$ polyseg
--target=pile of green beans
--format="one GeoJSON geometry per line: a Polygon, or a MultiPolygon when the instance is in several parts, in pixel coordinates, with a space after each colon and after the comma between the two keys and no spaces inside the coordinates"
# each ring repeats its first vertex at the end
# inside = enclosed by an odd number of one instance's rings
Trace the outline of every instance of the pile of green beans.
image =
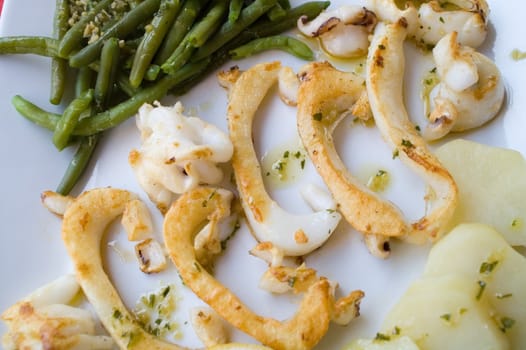
{"type": "Polygon", "coordinates": [[[18,95],[12,97],[12,104],[21,115],[34,123],[51,131],[53,144],[60,150],[75,145],[77,149],[56,191],[65,195],[72,190],[87,166],[98,142],[105,130],[112,128],[136,114],[141,105],[161,99],[168,94],[183,94],[225,62],[249,56],[264,50],[279,49],[309,61],[314,56],[306,44],[282,34],[295,27],[299,16],[314,18],[330,4],[326,1],[306,2],[292,9],[288,0],[230,0],[128,0],[128,8],[98,28],[100,35],[89,43],[85,35],[87,26],[92,25],[99,14],[109,12],[115,0],[92,0],[90,8],[76,23],[70,24],[70,13],[75,0],[57,0],[53,25],[53,37],[35,36],[0,37],[0,54],[34,54],[51,58],[50,104],[63,104],[65,108],[62,114],[51,113],[18,95]],[[75,74],[75,97],[69,101],[62,101],[70,74],[75,74]]]}

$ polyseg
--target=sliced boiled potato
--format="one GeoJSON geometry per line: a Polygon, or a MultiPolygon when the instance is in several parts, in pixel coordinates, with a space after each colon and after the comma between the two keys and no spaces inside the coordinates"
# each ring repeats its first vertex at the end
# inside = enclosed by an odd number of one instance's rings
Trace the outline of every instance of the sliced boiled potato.
{"type": "Polygon", "coordinates": [[[474,142],[460,139],[445,144],[438,149],[436,154],[439,159],[452,175],[456,182],[459,190],[459,203],[454,216],[450,223],[450,229],[463,222],[481,222],[492,226],[503,235],[511,245],[517,245],[526,246],[526,161],[520,153],[514,150],[492,147],[474,142]]]}
{"type": "MultiPolygon", "coordinates": [[[[482,293],[490,304],[490,310],[497,325],[508,338],[512,349],[526,349],[526,258],[513,249],[497,231],[483,224],[464,224],[457,227],[434,246],[430,253],[424,274],[429,278],[453,273],[464,276],[473,286],[479,286],[477,293],[481,292],[480,280],[484,286],[482,293]]],[[[473,292],[469,297],[474,299],[473,292]]]]}
{"type": "Polygon", "coordinates": [[[464,277],[452,274],[428,278],[422,278],[414,282],[387,316],[383,324],[381,334],[398,334],[409,337],[423,350],[457,350],[474,349],[481,350],[485,349],[499,350],[510,349],[509,343],[505,335],[490,316],[485,298],[475,299],[478,292],[478,285],[464,277]]]}
{"type": "MultiPolygon", "coordinates": [[[[360,339],[355,341],[348,346],[345,350],[419,350],[419,348],[410,338],[406,336],[393,338],[383,339],[375,339],[371,340],[365,339],[360,339]]],[[[381,338],[381,334],[379,337],[381,338]]]]}

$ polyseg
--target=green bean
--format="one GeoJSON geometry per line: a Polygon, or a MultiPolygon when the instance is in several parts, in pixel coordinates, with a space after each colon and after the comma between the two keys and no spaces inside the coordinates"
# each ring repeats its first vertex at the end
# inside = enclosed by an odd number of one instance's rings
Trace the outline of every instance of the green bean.
{"type": "MultiPolygon", "coordinates": [[[[51,64],[51,82],[50,97],[49,99],[52,104],[58,104],[61,102],[64,92],[66,83],[68,66],[67,60],[60,58],[53,58],[51,64]]],[[[66,32],[68,31],[68,20],[70,15],[69,10],[69,5],[67,0],[56,0],[56,4],[53,28],[53,34],[56,39],[61,40],[66,32]]]]}
{"type": "Polygon", "coordinates": [[[101,109],[106,104],[112,93],[112,89],[118,69],[120,51],[119,46],[119,40],[116,38],[109,38],[104,44],[102,49],[99,67],[95,84],[94,93],[95,103],[98,109],[101,109]]]}
{"type": "MultiPolygon", "coordinates": [[[[102,135],[101,133],[82,137],[81,136],[78,147],[63,176],[57,187],[56,192],[64,195],[68,195],[74,187],[87,167],[99,140],[102,135]]],[[[94,70],[86,66],[79,69],[75,85],[75,96],[79,97],[91,88],[93,83],[94,70]]],[[[93,112],[93,108],[89,108],[88,115],[89,118],[93,112]]]]}
{"type": "MultiPolygon", "coordinates": [[[[78,97],[83,93],[89,89],[93,88],[94,80],[95,76],[93,71],[88,67],[81,67],[77,73],[75,84],[75,96],[78,97]]],[[[92,105],[84,111],[80,114],[79,120],[92,115],[93,111],[92,105]]]]}
{"type": "Polygon", "coordinates": [[[309,19],[312,19],[319,15],[319,13],[329,6],[329,2],[324,1],[320,2],[308,2],[291,9],[287,11],[287,15],[284,21],[273,23],[266,18],[258,21],[249,27],[234,39],[210,56],[211,63],[203,70],[198,74],[194,75],[191,79],[187,80],[184,85],[176,87],[176,89],[171,91],[174,95],[181,95],[188,91],[197,84],[205,77],[223,64],[231,58],[229,52],[234,49],[249,42],[250,41],[262,37],[276,35],[296,27],[298,18],[304,15],[309,19]]]}
{"type": "Polygon", "coordinates": [[[152,20],[151,25],[145,34],[135,54],[130,74],[130,84],[134,87],[138,87],[141,83],[147,70],[169,29],[180,9],[180,0],[162,0],[159,10],[152,20]]]}
{"type": "Polygon", "coordinates": [[[214,36],[208,40],[206,44],[199,48],[193,58],[195,60],[201,59],[210,55],[236,36],[244,29],[249,26],[276,4],[277,0],[255,0],[254,2],[243,9],[238,19],[235,23],[225,22],[214,36]]]}
{"type": "Polygon", "coordinates": [[[208,3],[208,0],[186,0],[181,11],[174,22],[164,41],[163,42],[155,59],[155,63],[159,65],[163,64],[168,59],[172,53],[179,45],[185,36],[190,30],[202,8],[208,3]]]}
{"type": "Polygon", "coordinates": [[[244,1],[242,0],[231,0],[230,3],[229,7],[228,22],[233,23],[237,21],[240,15],[243,5],[244,1]]]}
{"type": "Polygon", "coordinates": [[[221,20],[227,9],[226,2],[222,0],[214,1],[212,6],[203,19],[194,25],[177,48],[161,67],[164,72],[169,74],[173,74],[189,60],[196,49],[202,46],[221,24],[221,20]]]}
{"type": "Polygon", "coordinates": [[[153,15],[153,14],[159,7],[161,0],[145,0],[127,13],[117,22],[109,28],[94,42],[86,46],[69,58],[70,65],[77,68],[88,64],[94,61],[99,57],[103,44],[108,38],[115,37],[119,38],[124,37],[133,32],[137,26],[144,22],[153,15]]]}
{"type": "Polygon", "coordinates": [[[276,49],[285,51],[301,59],[308,60],[314,60],[314,54],[308,45],[297,39],[287,36],[278,35],[256,39],[229,52],[233,59],[239,59],[248,57],[266,50],[276,49]]]}
{"type": "Polygon", "coordinates": [[[73,157],[56,190],[57,193],[64,195],[68,195],[74,187],[87,166],[93,154],[97,144],[100,138],[101,134],[96,134],[84,137],[83,137],[74,156],[73,157]]]}
{"type": "Polygon", "coordinates": [[[67,77],[68,65],[67,60],[60,58],[53,58],[51,64],[51,82],[50,97],[49,99],[50,103],[57,105],[61,102],[65,89],[67,77]]]}
{"type": "Polygon", "coordinates": [[[76,79],[75,84],[75,96],[80,96],[84,91],[88,90],[93,87],[92,86],[94,79],[94,74],[93,70],[89,67],[85,66],[87,67],[82,67],[78,70],[76,79]]]}
{"type": "Polygon", "coordinates": [[[290,0],[278,0],[278,4],[284,9],[287,10],[291,9],[291,5],[289,1],[290,0]]]}
{"type": "Polygon", "coordinates": [[[273,22],[279,21],[286,17],[286,10],[278,3],[270,9],[267,13],[267,17],[273,22]]]}
{"type": "Polygon", "coordinates": [[[84,92],[78,97],[71,101],[64,111],[62,116],[56,125],[52,140],[59,151],[65,148],[69,142],[73,131],[78,123],[81,113],[89,107],[93,98],[93,90],[91,89],[84,92]]]}
{"type": "Polygon", "coordinates": [[[303,16],[306,16],[309,20],[314,18],[331,4],[329,1],[313,1],[302,4],[287,11],[287,14],[282,21],[274,22],[267,19],[262,19],[258,21],[238,35],[229,45],[231,49],[244,44],[251,40],[258,38],[275,35],[279,34],[296,27],[298,19],[303,16]]]}
{"type": "Polygon", "coordinates": [[[49,57],[58,57],[57,50],[59,42],[57,39],[39,36],[10,36],[6,37],[0,37],[0,54],[32,54],[49,57]]]}
{"type": "Polygon", "coordinates": [[[12,104],[18,113],[30,121],[46,129],[53,131],[61,117],[61,114],[52,113],[44,110],[19,95],[15,95],[12,99],[12,104]]]}
{"type": "Polygon", "coordinates": [[[111,108],[92,117],[81,120],[74,131],[73,135],[90,135],[114,127],[127,119],[137,113],[138,109],[145,103],[151,103],[164,97],[169,90],[184,82],[188,79],[204,70],[209,63],[208,58],[201,61],[187,64],[184,66],[173,75],[165,76],[153,85],[145,88],[140,89],[130,98],[111,108]]]}
{"type": "Polygon", "coordinates": [[[68,58],[71,52],[78,47],[81,42],[83,38],[84,32],[87,25],[94,20],[95,16],[104,10],[108,9],[111,4],[114,0],[102,0],[84,16],[69,29],[64,35],[62,39],[58,48],[58,53],[60,57],[64,58],[68,58]]]}
{"type": "Polygon", "coordinates": [[[152,81],[156,80],[158,78],[161,71],[161,67],[159,65],[153,64],[149,66],[148,69],[145,74],[145,80],[152,81]]]}
{"type": "Polygon", "coordinates": [[[130,97],[131,97],[136,94],[139,90],[139,89],[132,87],[129,82],[128,76],[123,73],[119,73],[117,77],[116,82],[120,90],[130,97]]]}

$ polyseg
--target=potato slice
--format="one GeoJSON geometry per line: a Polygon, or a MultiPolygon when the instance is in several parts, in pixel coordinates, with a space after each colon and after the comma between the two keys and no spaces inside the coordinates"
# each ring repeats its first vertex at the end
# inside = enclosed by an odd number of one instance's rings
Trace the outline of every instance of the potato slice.
{"type": "MultiPolygon", "coordinates": [[[[452,273],[462,275],[474,286],[478,286],[481,280],[484,286],[482,292],[490,304],[494,320],[503,333],[508,337],[512,349],[526,349],[526,333],[522,330],[526,329],[526,277],[526,259],[512,248],[499,233],[486,225],[478,224],[465,224],[457,227],[442,240],[431,250],[425,270],[425,276],[434,276],[452,273]]],[[[477,287],[479,294],[482,287],[477,287]]]]}
{"type": "Polygon", "coordinates": [[[449,225],[450,229],[463,222],[478,222],[488,224],[500,232],[511,245],[517,245],[526,246],[526,182],[526,162],[523,156],[517,151],[489,146],[470,141],[458,139],[445,144],[437,150],[436,155],[442,163],[451,173],[459,189],[459,201],[457,209],[449,225]]]}
{"type": "Polygon", "coordinates": [[[490,316],[485,298],[475,299],[478,292],[478,285],[463,277],[450,274],[437,277],[418,279],[406,292],[384,321],[380,335],[398,334],[408,336],[414,340],[421,349],[428,350],[501,349],[509,349],[510,347],[507,339],[490,316]]]}

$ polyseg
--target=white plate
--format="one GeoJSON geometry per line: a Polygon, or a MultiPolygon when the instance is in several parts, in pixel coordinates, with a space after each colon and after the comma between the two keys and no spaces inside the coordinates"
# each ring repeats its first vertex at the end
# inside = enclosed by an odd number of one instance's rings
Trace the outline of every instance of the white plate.
{"type": "MultiPolygon", "coordinates": [[[[57,152],[51,142],[51,134],[19,116],[9,102],[16,93],[49,110],[60,111],[63,107],[53,107],[48,103],[49,80],[49,59],[21,55],[17,56],[0,56],[0,110],[3,131],[0,141],[2,207],[0,211],[0,279],[1,283],[0,310],[4,310],[21,297],[61,275],[73,271],[60,237],[60,220],[40,205],[40,192],[55,188],[72,154],[72,150],[57,152]]],[[[362,303],[361,317],[346,327],[332,326],[317,349],[336,349],[359,337],[374,337],[383,317],[411,281],[419,276],[428,248],[395,244],[390,258],[384,261],[371,256],[362,243],[360,235],[343,222],[324,247],[305,258],[307,265],[317,269],[320,274],[340,282],[342,293],[361,288],[367,294],[362,303]]],[[[526,90],[523,86],[526,75],[526,60],[514,62],[509,55],[514,48],[526,50],[523,39],[526,29],[523,13],[526,9],[526,4],[518,0],[503,2],[491,0],[490,33],[482,50],[495,60],[503,75],[508,90],[506,106],[496,120],[476,131],[456,136],[526,152],[525,130],[526,90]]],[[[412,219],[423,213],[423,184],[396,160],[391,160],[391,154],[374,128],[350,127],[351,122],[344,122],[337,131],[338,150],[351,170],[364,178],[380,168],[390,171],[394,181],[385,196],[398,204],[412,219]]],[[[244,225],[229,245],[227,253],[217,262],[216,275],[258,313],[278,318],[291,316],[297,305],[296,299],[284,296],[275,297],[257,288],[258,280],[265,268],[265,264],[247,253],[256,243],[244,225]]],[[[140,294],[159,288],[160,283],[176,283],[181,300],[177,316],[183,336],[177,343],[187,346],[200,346],[187,320],[189,308],[201,303],[186,287],[181,285],[173,268],[158,275],[143,275],[132,258],[122,260],[114,250],[107,249],[108,269],[128,306],[133,306],[140,294]]],[[[146,198],[136,181],[127,161],[128,152],[139,143],[134,120],[130,120],[106,134],[95,155],[97,163],[89,169],[80,187],[87,188],[110,186],[131,190],[146,198]]],[[[297,138],[294,109],[284,106],[274,95],[258,115],[256,141],[259,154],[290,149],[297,138]]],[[[50,35],[55,1],[7,0],[0,21],[0,35],[50,35]]],[[[226,104],[225,93],[211,76],[181,99],[187,109],[226,130],[225,112],[226,104]]],[[[310,163],[305,170],[291,185],[278,188],[270,187],[271,193],[286,209],[296,212],[308,212],[308,208],[301,199],[298,189],[309,182],[322,183],[310,163]]],[[[408,64],[406,98],[410,112],[415,116],[422,112],[418,92],[423,72],[430,67],[427,62],[416,62],[417,51],[407,45],[408,59],[415,63],[408,64]]],[[[255,62],[280,59],[296,68],[303,63],[288,56],[273,52],[235,63],[246,69],[255,62]]],[[[107,239],[118,239],[122,251],[132,252],[133,247],[121,235],[112,234],[107,239]]],[[[248,336],[235,332],[234,339],[254,342],[248,336]]],[[[353,64],[336,62],[341,68],[352,68],[353,64]]],[[[333,1],[333,8],[344,1],[333,1]]],[[[156,229],[161,227],[158,215],[156,229]]],[[[2,324],[0,332],[6,331],[2,324]]]]}

